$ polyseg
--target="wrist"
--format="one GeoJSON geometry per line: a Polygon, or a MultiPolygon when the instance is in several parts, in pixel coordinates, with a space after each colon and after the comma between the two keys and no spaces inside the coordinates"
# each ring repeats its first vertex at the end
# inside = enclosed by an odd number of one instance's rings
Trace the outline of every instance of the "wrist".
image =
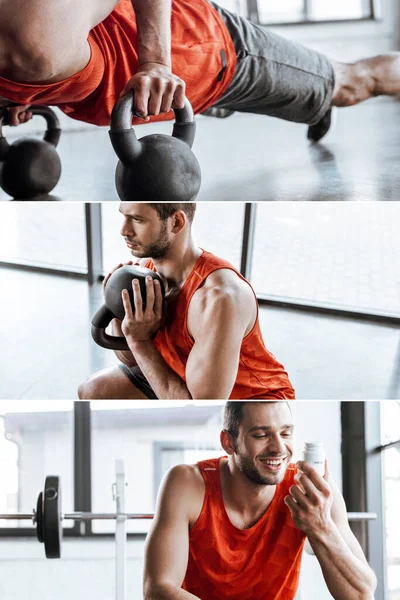
{"type": "Polygon", "coordinates": [[[336,539],[338,535],[338,530],[336,525],[332,519],[330,519],[323,528],[313,531],[307,534],[308,539],[311,545],[313,545],[313,543],[327,546],[332,544],[336,539]]]}
{"type": "Polygon", "coordinates": [[[139,58],[138,65],[138,70],[146,66],[155,66],[164,67],[170,70],[172,69],[172,65],[171,60],[166,57],[151,58],[147,58],[144,56],[139,58]]]}
{"type": "Polygon", "coordinates": [[[146,349],[152,342],[150,338],[141,339],[137,339],[129,335],[126,338],[128,345],[133,353],[137,353],[146,349]]]}

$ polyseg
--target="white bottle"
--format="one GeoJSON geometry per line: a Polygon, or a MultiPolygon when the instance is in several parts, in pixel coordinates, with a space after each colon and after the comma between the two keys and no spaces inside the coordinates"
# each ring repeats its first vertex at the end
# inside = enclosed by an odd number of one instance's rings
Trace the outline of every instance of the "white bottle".
{"type": "Polygon", "coordinates": [[[325,473],[325,453],[324,448],[322,442],[306,442],[304,447],[303,454],[303,461],[307,462],[311,466],[323,477],[325,473]]]}

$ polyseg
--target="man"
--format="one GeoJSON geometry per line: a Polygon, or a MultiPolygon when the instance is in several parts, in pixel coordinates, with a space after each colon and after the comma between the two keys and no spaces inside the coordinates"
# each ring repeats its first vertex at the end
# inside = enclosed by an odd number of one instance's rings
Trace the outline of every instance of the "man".
{"type": "Polygon", "coordinates": [[[120,211],[124,217],[121,233],[132,255],[140,259],[143,266],[157,270],[167,282],[168,294],[167,312],[162,324],[162,306],[160,285],[150,277],[146,283],[146,309],[142,310],[142,301],[138,281],[133,279],[134,313],[131,306],[127,290],[122,292],[126,315],[122,323],[113,321],[114,334],[126,337],[131,352],[116,352],[122,365],[99,372],[80,385],[78,392],[80,399],[121,398],[141,399],[148,398],[173,399],[252,399],[261,398],[294,399],[294,391],[282,366],[265,347],[259,325],[257,300],[251,286],[231,264],[199,248],[192,239],[191,224],[197,206],[193,203],[171,204],[120,203],[120,211]]]}
{"type": "Polygon", "coordinates": [[[322,55],[276,35],[205,0],[174,0],[171,6],[167,0],[105,0],[82,3],[77,0],[54,2],[50,0],[30,0],[28,16],[25,0],[3,0],[1,4],[2,18],[0,26],[0,94],[3,106],[18,105],[10,110],[10,123],[15,125],[30,119],[29,105],[37,103],[56,105],[71,117],[99,125],[109,125],[111,111],[119,95],[134,89],[134,104],[138,116],[145,120],[172,118],[170,107],[183,107],[185,91],[197,114],[213,106],[233,110],[263,114],[309,124],[308,138],[318,142],[330,127],[330,106],[350,106],[376,95],[400,95],[400,52],[389,53],[349,64],[333,62],[322,55]]]}
{"type": "Polygon", "coordinates": [[[225,407],[224,428],[220,435],[221,444],[228,457],[203,461],[195,465],[180,465],[171,469],[164,478],[159,495],[155,515],[145,547],[144,600],[293,600],[297,591],[303,544],[307,537],[320,564],[327,587],[335,600],[373,600],[376,580],[348,524],[344,500],[328,473],[323,477],[303,461],[296,466],[290,463],[293,452],[293,422],[288,404],[283,402],[228,402],[225,407]]]}

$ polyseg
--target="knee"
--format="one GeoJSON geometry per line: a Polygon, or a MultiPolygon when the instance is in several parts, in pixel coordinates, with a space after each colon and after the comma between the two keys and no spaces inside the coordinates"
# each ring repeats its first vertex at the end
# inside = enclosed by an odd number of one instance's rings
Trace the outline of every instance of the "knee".
{"type": "Polygon", "coordinates": [[[88,378],[79,385],[77,392],[79,400],[94,400],[100,397],[99,391],[100,393],[100,387],[98,383],[90,378],[88,378]]]}

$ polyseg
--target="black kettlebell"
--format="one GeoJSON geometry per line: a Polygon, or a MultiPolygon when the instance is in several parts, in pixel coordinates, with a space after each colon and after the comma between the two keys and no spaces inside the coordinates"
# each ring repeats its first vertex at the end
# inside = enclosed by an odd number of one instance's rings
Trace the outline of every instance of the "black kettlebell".
{"type": "Polygon", "coordinates": [[[174,109],[176,119],[172,135],[158,134],[147,135],[138,140],[132,127],[132,117],[134,113],[133,94],[128,94],[117,101],[111,116],[110,139],[119,160],[116,170],[115,181],[118,194],[122,201],[179,202],[187,202],[195,200],[200,189],[201,175],[199,163],[191,150],[195,135],[195,127],[194,114],[190,103],[186,98],[184,109],[174,109]]]}
{"type": "Polygon", "coordinates": [[[0,185],[5,192],[15,199],[28,199],[39,195],[48,194],[58,183],[61,173],[61,162],[56,149],[61,134],[61,130],[57,116],[48,106],[34,105],[29,110],[35,115],[43,116],[47,123],[47,129],[42,140],[32,137],[26,137],[9,144],[4,136],[2,128],[6,123],[8,114],[5,110],[0,113],[0,185]]]}
{"type": "Polygon", "coordinates": [[[135,265],[127,265],[118,269],[112,274],[107,282],[104,293],[105,301],[104,305],[97,311],[92,320],[92,324],[91,333],[94,341],[99,345],[105,348],[115,350],[130,350],[125,338],[108,335],[105,331],[113,318],[117,318],[122,321],[124,319],[125,313],[121,295],[123,289],[128,289],[131,304],[134,312],[132,284],[132,280],[136,278],[139,282],[144,309],[146,305],[146,285],[145,280],[146,276],[150,276],[160,282],[163,299],[165,295],[165,288],[163,279],[157,272],[135,265]]]}

